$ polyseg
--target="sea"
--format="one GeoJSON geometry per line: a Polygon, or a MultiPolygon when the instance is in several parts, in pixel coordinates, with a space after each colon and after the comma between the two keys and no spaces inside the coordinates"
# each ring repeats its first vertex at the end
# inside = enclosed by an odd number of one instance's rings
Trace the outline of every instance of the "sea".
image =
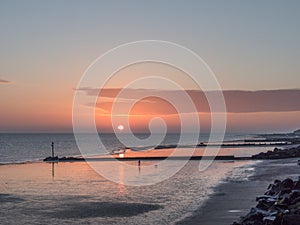
{"type": "MultiPolygon", "coordinates": [[[[73,134],[0,134],[0,224],[131,224],[136,225],[147,224],[175,224],[197,212],[214,193],[215,187],[225,182],[240,182],[247,179],[255,173],[255,162],[247,161],[215,161],[204,171],[199,171],[199,161],[190,161],[180,170],[172,176],[154,184],[137,186],[126,185],[122,182],[127,166],[113,162],[96,162],[108,170],[113,170],[117,172],[121,182],[114,182],[101,175],[85,162],[55,163],[47,163],[40,161],[51,154],[51,143],[55,142],[55,154],[59,156],[81,156],[73,134]]],[[[150,161],[138,167],[136,162],[127,162],[135,168],[128,179],[134,179],[141,176],[147,179],[162,174],[162,168],[150,161]]],[[[123,145],[114,134],[98,134],[107,149],[112,150],[123,145]]],[[[242,148],[226,149],[237,155],[249,155],[261,151],[266,151],[271,148],[242,148]]],[[[237,142],[256,136],[251,134],[226,134],[225,141],[232,142],[237,142]]],[[[178,143],[179,134],[167,134],[161,144],[169,145],[178,143]]],[[[199,142],[207,142],[209,134],[199,136],[199,142]]],[[[171,169],[177,164],[174,159],[165,169],[171,169]]],[[[89,143],[91,137],[87,133],[85,141],[89,143]]],[[[139,134],[139,138],[147,138],[148,134],[139,134]]]]}
{"type": "MultiPolygon", "coordinates": [[[[41,160],[51,155],[51,145],[54,141],[55,155],[60,157],[65,156],[80,156],[81,154],[75,139],[74,134],[70,133],[37,133],[15,134],[10,134],[0,133],[0,164],[32,162],[41,160]]],[[[115,134],[104,133],[106,134],[99,134],[99,138],[104,145],[99,147],[99,154],[103,152],[104,149],[100,149],[104,146],[107,153],[124,146],[115,134]]],[[[250,139],[257,136],[254,134],[243,134],[229,133],[224,136],[224,141],[242,141],[245,139],[250,139]]],[[[180,134],[175,134],[166,134],[161,143],[156,143],[156,145],[172,145],[177,144],[180,136],[180,134]]],[[[83,134],[81,141],[88,143],[92,142],[94,135],[90,134],[83,134]]],[[[209,138],[209,134],[206,133],[199,135],[198,143],[207,142],[209,138]]],[[[243,148],[241,149],[235,149],[236,154],[243,155],[243,150],[248,156],[249,150],[243,148]]],[[[135,138],[145,139],[150,135],[148,134],[136,134],[135,138]]],[[[128,139],[132,138],[132,134],[125,134],[121,134],[123,139],[128,139]]],[[[255,153],[265,149],[257,148],[251,148],[251,152],[255,153]]],[[[185,145],[196,144],[188,141],[190,140],[185,140],[185,145]]],[[[134,141],[132,141],[133,148],[138,146],[134,146],[134,141]]],[[[91,154],[96,154],[96,152],[91,152],[91,154]]],[[[162,134],[153,134],[159,136],[162,134]]],[[[137,147],[142,148],[142,145],[137,147]]]]}

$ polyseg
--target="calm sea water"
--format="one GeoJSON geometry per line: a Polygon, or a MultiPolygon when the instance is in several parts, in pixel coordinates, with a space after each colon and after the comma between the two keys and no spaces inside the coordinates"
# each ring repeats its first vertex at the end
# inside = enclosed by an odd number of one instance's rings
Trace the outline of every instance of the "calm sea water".
{"type": "MultiPolygon", "coordinates": [[[[73,134],[2,134],[0,136],[0,163],[12,163],[36,161],[51,155],[51,142],[55,142],[55,155],[62,156],[72,156],[81,155],[81,154],[78,148],[73,134]]],[[[122,147],[123,145],[114,134],[101,134],[100,136],[101,140],[109,152],[118,147],[122,147]]],[[[165,138],[161,144],[177,144],[179,139],[179,134],[167,134],[165,138]]],[[[226,141],[233,140],[241,140],[252,136],[248,134],[228,134],[224,137],[226,141]]],[[[88,144],[92,141],[92,135],[86,134],[82,140],[88,144]]],[[[208,134],[201,134],[198,142],[206,142],[209,136],[208,134]]],[[[148,134],[139,134],[138,138],[146,138],[148,134]]],[[[125,137],[130,140],[130,135],[122,134],[125,137]]],[[[186,140],[185,144],[195,144],[186,140]]]]}
{"type": "MultiPolygon", "coordinates": [[[[0,165],[0,218],[1,224],[129,224],[137,225],[146,224],[173,224],[190,215],[204,203],[213,192],[215,186],[225,180],[245,180],[254,172],[253,162],[240,161],[232,162],[214,161],[206,171],[199,171],[199,161],[190,161],[178,172],[173,176],[159,183],[145,186],[127,186],[121,183],[127,168],[115,162],[95,162],[110,171],[112,167],[117,171],[120,182],[115,183],[106,179],[91,168],[86,162],[64,163],[47,163],[39,162],[20,164],[13,164],[17,162],[36,161],[50,155],[51,151],[51,141],[55,142],[57,156],[65,156],[80,155],[76,142],[72,134],[0,134],[0,162],[7,165],[0,165]]],[[[126,162],[136,167],[136,171],[130,174],[132,181],[138,176],[143,176],[147,179],[161,174],[161,166],[155,166],[156,162],[149,161],[147,166],[144,161],[139,169],[136,162],[126,162]]],[[[101,139],[107,149],[113,149],[122,145],[113,134],[102,134],[101,139]]],[[[228,149],[223,150],[238,155],[250,154],[263,150],[259,148],[244,148],[228,149]]],[[[179,134],[168,134],[161,144],[174,144],[178,142],[179,134]]],[[[250,136],[248,135],[227,134],[224,140],[241,140],[250,136]]],[[[209,135],[203,135],[199,138],[199,142],[206,142],[209,135]]],[[[90,144],[91,136],[86,135],[83,140],[90,144]]],[[[175,165],[176,161],[172,161],[168,165],[172,169],[175,165]]],[[[146,138],[148,135],[140,135],[140,138],[146,138]]],[[[187,144],[192,144],[186,139],[187,144]]]]}
{"type": "MultiPolygon", "coordinates": [[[[204,203],[211,195],[215,186],[225,179],[238,181],[246,179],[253,173],[253,166],[245,161],[228,163],[219,161],[212,164],[207,170],[200,172],[198,168],[199,161],[189,161],[183,169],[170,178],[156,184],[145,186],[128,186],[110,181],[98,174],[85,162],[67,163],[33,163],[6,165],[0,166],[0,218],[1,224],[81,224],[151,225],[156,224],[168,225],[173,224],[190,215],[204,203]]],[[[143,165],[139,170],[136,166],[136,172],[131,174],[133,179],[138,174],[149,177],[160,172],[160,167],[151,166],[147,168],[147,174],[143,165]]],[[[120,164],[114,164],[117,162],[95,162],[103,164],[108,168],[118,168],[120,180],[122,180],[125,168],[120,164]]],[[[173,160],[168,166],[173,167],[173,160]]]]}

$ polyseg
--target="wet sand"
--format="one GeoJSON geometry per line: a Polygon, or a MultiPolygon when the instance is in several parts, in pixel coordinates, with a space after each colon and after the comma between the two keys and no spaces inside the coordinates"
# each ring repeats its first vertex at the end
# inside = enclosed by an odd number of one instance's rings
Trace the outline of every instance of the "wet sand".
{"type": "Polygon", "coordinates": [[[266,191],[268,186],[276,179],[282,180],[288,177],[296,177],[300,176],[300,166],[296,164],[298,159],[283,159],[279,160],[273,160],[260,162],[256,164],[254,174],[245,181],[235,180],[231,178],[224,183],[215,188],[215,192],[209,200],[200,208],[193,213],[193,215],[180,221],[175,225],[193,225],[197,224],[206,225],[229,225],[238,220],[242,216],[246,215],[250,211],[251,207],[255,207],[256,203],[256,196],[264,194],[266,191]]]}
{"type": "MultiPolygon", "coordinates": [[[[264,193],[268,185],[276,179],[284,179],[289,176],[294,177],[300,175],[300,168],[297,164],[297,159],[287,159],[283,160],[265,161],[256,164],[246,164],[246,169],[231,170],[235,167],[243,166],[245,162],[215,162],[206,172],[198,173],[198,162],[192,161],[181,171],[172,178],[152,186],[132,187],[110,182],[100,176],[84,162],[68,163],[33,163],[18,165],[11,165],[1,166],[0,175],[0,200],[1,204],[0,211],[1,224],[12,224],[12,220],[16,224],[43,224],[48,222],[62,224],[78,224],[87,223],[110,224],[174,224],[174,221],[181,221],[176,224],[200,224],[209,225],[230,224],[249,211],[251,207],[256,206],[255,197],[264,193]],[[228,172],[229,174],[225,181],[214,189],[214,194],[206,187],[215,186],[228,172]],[[202,201],[210,197],[203,205],[202,201]],[[189,215],[189,218],[181,219],[189,215]],[[239,171],[236,175],[234,171],[239,171]],[[243,179],[248,177],[248,181],[243,179]]],[[[124,172],[120,166],[120,173],[121,179],[124,172]]],[[[152,165],[152,169],[156,174],[157,169],[152,165]]],[[[111,168],[110,162],[107,168],[111,168]]],[[[141,173],[145,172],[143,167],[141,173]]]]}
{"type": "MultiPolygon", "coordinates": [[[[213,188],[233,169],[245,165],[245,161],[229,162],[216,161],[205,171],[199,173],[199,161],[190,161],[183,169],[170,178],[156,184],[143,186],[130,186],[124,185],[125,173],[125,165],[112,162],[94,162],[102,165],[110,171],[115,168],[118,172],[120,183],[115,183],[106,179],[91,168],[86,162],[62,163],[39,163],[14,164],[0,166],[0,218],[1,224],[117,224],[147,225],[154,224],[170,225],[191,214],[203,203],[212,192],[213,188]]],[[[131,162],[136,171],[127,179],[134,180],[138,175],[148,179],[157,174],[161,175],[161,166],[156,167],[150,162],[142,162],[142,167],[138,167],[136,162],[131,162]]],[[[177,165],[173,160],[167,168],[172,168],[177,165]]]]}

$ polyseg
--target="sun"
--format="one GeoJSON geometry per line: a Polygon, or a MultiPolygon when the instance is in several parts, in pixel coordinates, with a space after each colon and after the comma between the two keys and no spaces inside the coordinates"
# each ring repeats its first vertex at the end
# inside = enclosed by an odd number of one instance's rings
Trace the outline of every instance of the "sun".
{"type": "Polygon", "coordinates": [[[124,126],[120,124],[120,126],[119,124],[117,128],[119,131],[123,131],[124,130],[124,126]]]}

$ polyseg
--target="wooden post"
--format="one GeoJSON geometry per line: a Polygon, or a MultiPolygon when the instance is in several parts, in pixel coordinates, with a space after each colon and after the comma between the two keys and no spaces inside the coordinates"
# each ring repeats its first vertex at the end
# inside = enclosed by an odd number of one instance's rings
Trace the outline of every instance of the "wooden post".
{"type": "Polygon", "coordinates": [[[54,158],[54,143],[53,141],[51,145],[52,149],[52,158],[54,158]]]}

